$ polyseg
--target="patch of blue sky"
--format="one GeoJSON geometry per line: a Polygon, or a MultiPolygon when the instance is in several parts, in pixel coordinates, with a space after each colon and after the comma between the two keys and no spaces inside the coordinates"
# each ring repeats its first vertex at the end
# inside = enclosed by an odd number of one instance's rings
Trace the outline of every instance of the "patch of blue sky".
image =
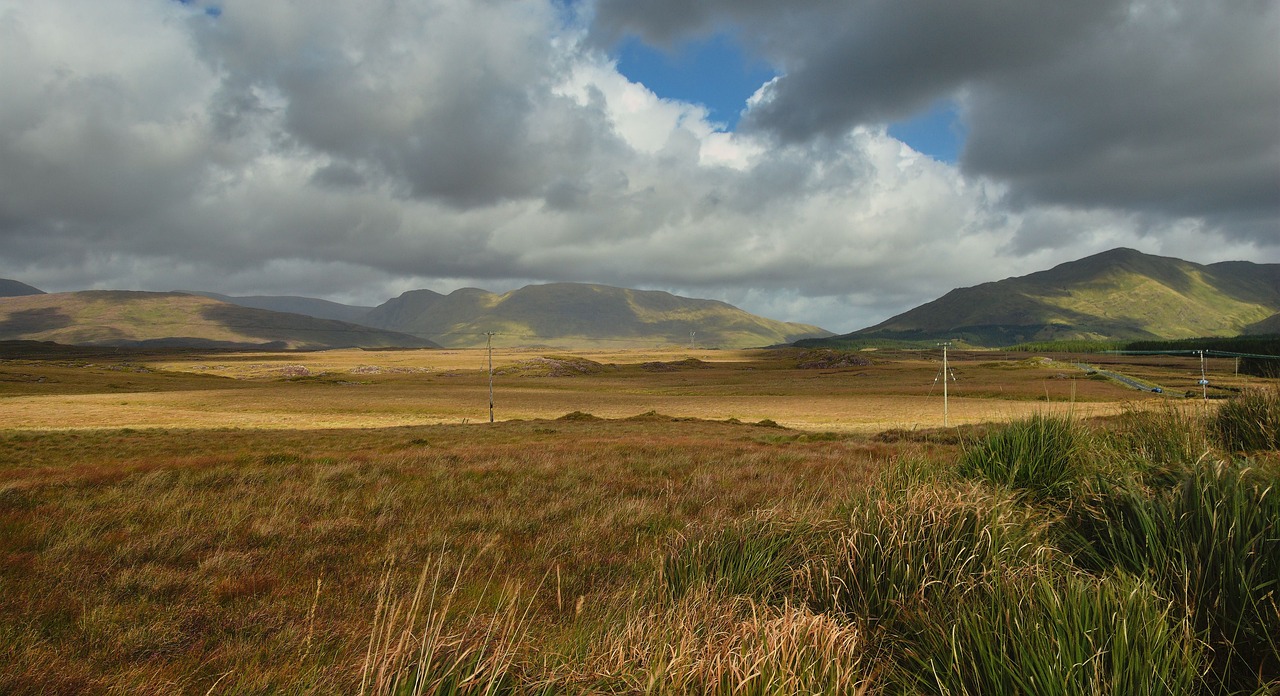
{"type": "Polygon", "coordinates": [[[625,39],[617,49],[618,70],[631,81],[643,84],[661,98],[701,104],[708,109],[711,121],[721,124],[727,131],[735,128],[750,96],[777,74],[769,65],[746,55],[731,34],[718,33],[710,36],[680,43],[670,49],[654,48],[633,35],[625,39]]]}
{"type": "Polygon", "coordinates": [[[203,11],[205,15],[212,17],[219,17],[222,13],[221,7],[196,0],[173,0],[180,4],[197,7],[203,6],[203,11]]]}
{"type": "Polygon", "coordinates": [[[917,151],[942,162],[953,164],[957,162],[967,134],[967,130],[960,116],[958,106],[952,100],[943,100],[933,103],[929,108],[908,119],[890,124],[887,130],[889,135],[907,144],[917,151]]]}

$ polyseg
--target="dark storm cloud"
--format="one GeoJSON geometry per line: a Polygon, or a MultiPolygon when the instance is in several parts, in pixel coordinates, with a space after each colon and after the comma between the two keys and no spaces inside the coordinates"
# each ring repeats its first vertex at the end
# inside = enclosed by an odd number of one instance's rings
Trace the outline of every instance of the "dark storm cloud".
{"type": "Polygon", "coordinates": [[[866,0],[856,2],[742,3],[731,0],[702,0],[679,12],[672,4],[600,0],[595,21],[600,36],[608,38],[634,33],[654,41],[670,41],[728,28],[774,63],[784,74],[766,87],[741,124],[791,142],[831,136],[857,126],[892,122],[943,98],[959,101],[969,134],[961,159],[964,171],[1008,183],[1012,202],[1045,203],[1204,218],[1230,236],[1276,245],[1280,234],[1280,5],[1271,0],[1214,3],[1197,0],[1089,0],[1085,2],[866,0]]]}
{"type": "Polygon", "coordinates": [[[1174,216],[1202,216],[1233,230],[1275,243],[1280,233],[1276,226],[1280,203],[1280,12],[1275,3],[1159,3],[1133,8],[1122,23],[1094,35],[1069,56],[1036,73],[1011,74],[975,85],[967,101],[971,140],[963,162],[965,170],[1010,181],[1016,193],[1030,200],[1158,212],[1174,216]]]}

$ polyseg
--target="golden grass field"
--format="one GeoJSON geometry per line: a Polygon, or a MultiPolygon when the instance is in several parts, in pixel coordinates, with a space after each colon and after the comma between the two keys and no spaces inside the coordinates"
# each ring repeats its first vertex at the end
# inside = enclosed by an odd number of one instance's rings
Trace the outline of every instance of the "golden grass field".
{"type": "MultiPolygon", "coordinates": [[[[796,676],[840,653],[850,665],[874,657],[874,644],[851,627],[801,607],[688,599],[676,605],[655,598],[663,555],[686,541],[761,519],[825,521],[841,515],[893,461],[941,461],[957,452],[956,430],[943,430],[937,355],[871,352],[869,366],[798,368],[813,355],[798,351],[494,351],[496,425],[488,422],[488,358],[484,350],[345,351],[310,353],[97,353],[0,360],[0,694],[146,693],[388,693],[428,642],[453,659],[479,659],[489,672],[558,686],[547,693],[699,693],[712,680],[750,674],[755,660],[819,639],[797,656],[796,676]],[[419,578],[427,578],[425,600],[411,608],[419,578]]],[[[1041,411],[1100,417],[1171,402],[1197,411],[1204,403],[1168,396],[1195,387],[1200,363],[1180,358],[1111,359],[1111,368],[1167,387],[1163,397],[1092,378],[1060,357],[977,352],[956,354],[950,404],[952,425],[1006,420],[1041,411]]],[[[1245,385],[1223,362],[1212,366],[1214,384],[1245,385]]],[[[845,686],[865,685],[866,674],[850,667],[845,686]]],[[[471,682],[460,693],[486,693],[471,682]]]]}
{"type": "MultiPolygon", "coordinates": [[[[0,423],[13,429],[93,428],[361,428],[488,421],[488,356],[484,350],[365,351],[342,350],[308,353],[240,353],[110,357],[51,362],[11,360],[0,363],[0,423]]],[[[872,433],[887,429],[941,427],[943,406],[939,355],[866,353],[873,363],[863,367],[796,369],[802,351],[605,351],[555,352],[504,349],[493,351],[495,416],[498,420],[554,418],[577,410],[613,420],[652,411],[671,416],[754,422],[767,418],[787,427],[824,431],[872,433]]],[[[1083,416],[1110,414],[1132,402],[1161,398],[1109,382],[1086,379],[1083,371],[1069,364],[1021,354],[959,353],[951,363],[957,380],[948,385],[951,425],[1015,418],[1043,409],[1045,401],[1065,405],[1083,416]]],[[[1141,360],[1112,358],[1113,369],[1166,386],[1169,393],[1194,389],[1200,364],[1192,359],[1161,358],[1141,360]]],[[[1240,385],[1248,380],[1233,376],[1227,361],[1215,361],[1214,385],[1240,385]]]]}

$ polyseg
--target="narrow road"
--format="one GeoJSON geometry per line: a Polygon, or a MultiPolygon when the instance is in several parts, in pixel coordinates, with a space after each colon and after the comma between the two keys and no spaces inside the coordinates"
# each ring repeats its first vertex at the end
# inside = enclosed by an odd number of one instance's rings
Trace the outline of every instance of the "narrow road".
{"type": "Polygon", "coordinates": [[[1164,393],[1163,387],[1155,386],[1149,386],[1134,379],[1113,371],[1105,370],[1083,363],[1076,363],[1077,367],[1087,372],[1094,372],[1119,382],[1125,385],[1138,390],[1155,393],[1164,393]]]}

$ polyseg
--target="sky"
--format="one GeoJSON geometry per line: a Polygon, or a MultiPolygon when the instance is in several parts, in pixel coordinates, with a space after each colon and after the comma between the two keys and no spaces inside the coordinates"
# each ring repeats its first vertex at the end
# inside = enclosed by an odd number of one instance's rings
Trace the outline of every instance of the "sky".
{"type": "Polygon", "coordinates": [[[0,0],[0,274],[52,292],[88,289],[205,290],[237,295],[302,295],[370,306],[417,287],[446,292],[469,285],[500,292],[543,281],[593,282],[723,300],[760,314],[846,332],[876,323],[960,287],[1028,273],[1120,246],[1205,263],[1227,260],[1280,262],[1280,0],[1076,0],[1072,2],[989,0],[371,0],[0,0]]]}

